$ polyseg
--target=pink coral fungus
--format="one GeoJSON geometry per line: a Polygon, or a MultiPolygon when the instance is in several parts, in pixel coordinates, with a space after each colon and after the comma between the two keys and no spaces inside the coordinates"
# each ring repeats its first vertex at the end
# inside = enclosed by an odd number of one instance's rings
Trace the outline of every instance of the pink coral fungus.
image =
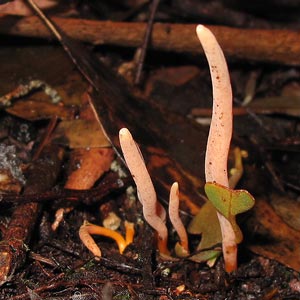
{"type": "Polygon", "coordinates": [[[168,255],[169,253],[167,246],[168,232],[165,222],[166,214],[165,210],[157,200],[156,193],[153,184],[138,146],[135,141],[134,141],[130,132],[127,128],[122,128],[119,133],[120,144],[128,168],[135,182],[137,189],[138,197],[143,206],[143,214],[145,219],[152,228],[155,229],[158,234],[158,246],[160,253],[168,255]]]}
{"type": "MultiPolygon", "coordinates": [[[[213,92],[213,105],[212,118],[207,145],[205,163],[206,182],[214,182],[222,185],[228,188],[229,184],[228,182],[227,167],[228,155],[232,133],[232,92],[228,69],[224,55],[222,50],[213,34],[209,29],[202,25],[198,25],[196,30],[197,34],[203,48],[209,64],[212,82],[213,92]]],[[[222,214],[218,212],[218,218],[220,223],[222,235],[222,244],[225,263],[225,268],[227,272],[234,271],[237,267],[237,246],[235,234],[231,224],[222,214]]]]}

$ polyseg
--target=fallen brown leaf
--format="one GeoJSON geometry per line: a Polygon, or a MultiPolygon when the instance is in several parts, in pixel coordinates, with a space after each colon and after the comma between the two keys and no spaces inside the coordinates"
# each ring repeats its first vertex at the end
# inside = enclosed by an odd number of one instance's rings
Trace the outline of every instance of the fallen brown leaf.
{"type": "Polygon", "coordinates": [[[270,205],[265,198],[257,198],[253,215],[247,224],[252,232],[252,237],[250,233],[245,241],[250,249],[257,254],[276,260],[298,271],[300,268],[300,246],[299,242],[300,238],[300,232],[292,228],[285,223],[282,218],[279,217],[270,205]]]}

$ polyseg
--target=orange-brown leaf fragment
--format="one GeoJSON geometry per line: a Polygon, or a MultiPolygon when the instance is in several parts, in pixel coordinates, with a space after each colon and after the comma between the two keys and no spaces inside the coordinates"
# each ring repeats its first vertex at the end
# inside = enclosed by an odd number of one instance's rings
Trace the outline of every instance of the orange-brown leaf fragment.
{"type": "Polygon", "coordinates": [[[90,149],[77,149],[72,152],[72,159],[77,168],[69,175],[65,188],[82,190],[80,189],[87,189],[91,188],[94,184],[104,173],[108,171],[112,162],[114,158],[114,151],[110,148],[94,148],[90,149]]]}

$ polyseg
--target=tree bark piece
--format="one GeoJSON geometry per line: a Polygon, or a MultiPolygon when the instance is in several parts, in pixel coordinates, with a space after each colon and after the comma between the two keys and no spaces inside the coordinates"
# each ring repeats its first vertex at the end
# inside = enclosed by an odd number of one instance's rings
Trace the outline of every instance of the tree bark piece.
{"type": "MultiPolygon", "coordinates": [[[[219,26],[207,26],[215,35],[224,50],[226,57],[262,62],[290,65],[300,65],[300,32],[289,30],[241,29],[219,26]]],[[[146,28],[146,23],[134,23],[103,21],[86,20],[80,19],[67,19],[55,17],[51,19],[66,33],[73,38],[85,42],[101,45],[105,44],[129,47],[139,47],[142,42],[146,28]]],[[[158,50],[197,54],[204,52],[198,43],[195,33],[196,24],[179,24],[155,23],[153,29],[151,39],[151,48],[158,50]]],[[[33,16],[29,17],[23,17],[0,15],[0,34],[40,38],[53,38],[52,34],[48,30],[38,17],[33,16]]]]}

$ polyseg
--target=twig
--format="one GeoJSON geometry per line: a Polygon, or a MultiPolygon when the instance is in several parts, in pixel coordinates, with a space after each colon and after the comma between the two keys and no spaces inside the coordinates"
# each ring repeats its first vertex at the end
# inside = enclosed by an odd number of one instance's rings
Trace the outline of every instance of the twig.
{"type": "MultiPolygon", "coordinates": [[[[238,29],[221,26],[207,26],[215,34],[227,57],[232,58],[289,65],[300,65],[300,32],[289,30],[238,29]]],[[[99,45],[114,45],[126,47],[138,47],[141,45],[147,24],[145,23],[132,23],[122,22],[100,21],[67,18],[69,19],[57,18],[53,17],[52,20],[59,28],[68,34],[68,36],[81,41],[99,45]]],[[[192,24],[182,24],[154,23],[151,38],[151,48],[164,51],[170,51],[180,53],[188,53],[197,54],[204,52],[198,45],[197,38],[194,33],[196,25],[192,24]]],[[[48,30],[41,22],[38,17],[33,16],[29,17],[23,17],[0,15],[0,34],[40,38],[53,39],[52,35],[48,30]]]]}
{"type": "Polygon", "coordinates": [[[38,159],[39,156],[40,158],[40,155],[44,147],[49,143],[50,137],[54,130],[57,124],[58,120],[58,116],[56,115],[54,115],[51,119],[46,130],[43,139],[42,137],[42,141],[39,145],[36,151],[33,156],[32,160],[34,161],[34,160],[38,159]]]}
{"type": "Polygon", "coordinates": [[[49,20],[43,13],[33,0],[27,0],[27,2],[33,11],[38,15],[51,31],[60,42],[62,39],[62,37],[60,33],[56,27],[55,27],[53,23],[49,21],[49,20]]]}
{"type": "Polygon", "coordinates": [[[157,10],[160,0],[153,0],[150,11],[150,14],[143,42],[140,48],[138,49],[137,50],[139,54],[137,63],[137,67],[135,79],[135,85],[139,85],[141,81],[141,76],[144,63],[148,46],[150,42],[150,39],[153,27],[155,14],[157,10]]]}
{"type": "Polygon", "coordinates": [[[12,203],[16,204],[21,203],[37,202],[41,203],[58,199],[61,199],[62,204],[67,205],[75,205],[78,201],[78,204],[92,205],[100,201],[106,196],[111,193],[121,189],[122,190],[126,188],[131,182],[131,179],[119,179],[117,175],[113,173],[109,173],[102,179],[98,186],[92,189],[86,190],[80,190],[64,189],[53,191],[49,191],[42,193],[38,193],[22,195],[11,195],[13,194],[2,195],[1,204],[12,203]]]}

